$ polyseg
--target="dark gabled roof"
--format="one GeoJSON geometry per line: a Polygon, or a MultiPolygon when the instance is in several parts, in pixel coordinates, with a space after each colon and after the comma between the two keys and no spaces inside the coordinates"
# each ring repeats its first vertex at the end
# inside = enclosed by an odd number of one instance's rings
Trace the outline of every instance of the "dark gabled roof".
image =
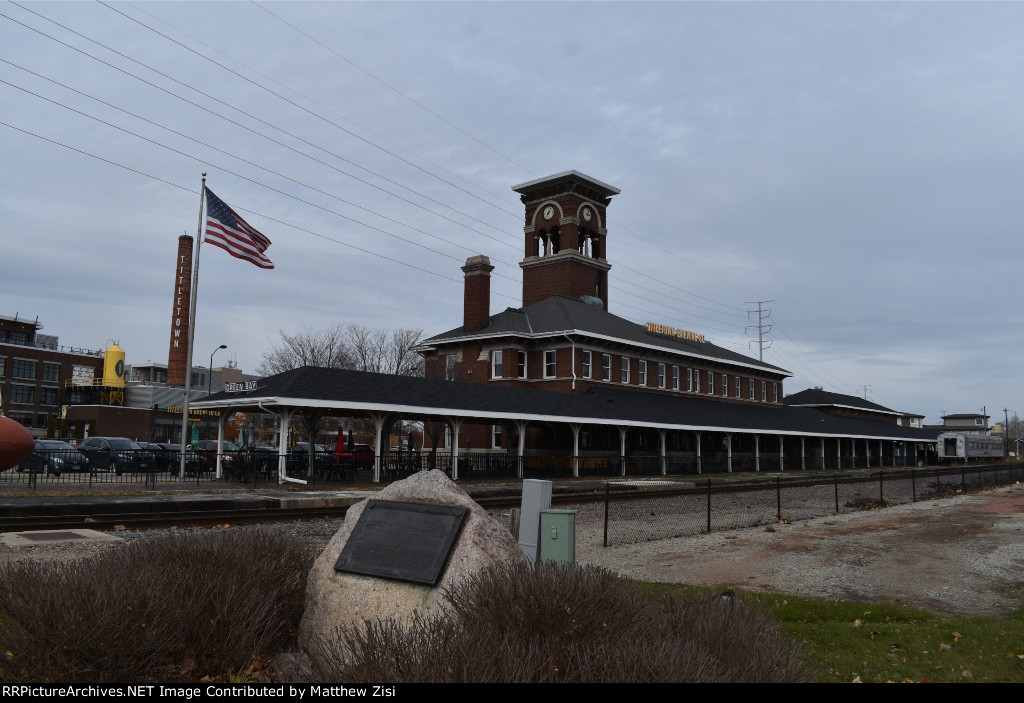
{"type": "Polygon", "coordinates": [[[489,318],[488,324],[480,328],[468,330],[464,327],[459,327],[421,341],[419,348],[463,340],[503,337],[524,337],[537,339],[570,333],[595,338],[615,341],[628,345],[638,345],[659,348],[667,352],[755,368],[784,376],[792,374],[786,370],[722,348],[708,342],[699,342],[648,332],[645,327],[608,312],[601,308],[564,295],[555,295],[519,309],[510,308],[489,318]]]}
{"type": "Polygon", "coordinates": [[[927,442],[935,440],[936,433],[880,421],[831,415],[815,409],[718,401],[700,397],[656,393],[597,386],[580,395],[540,389],[400,376],[313,367],[304,367],[262,379],[255,390],[235,393],[221,392],[192,405],[197,408],[229,407],[233,408],[280,407],[319,407],[358,412],[373,411],[401,413],[408,417],[434,415],[500,420],[533,420],[543,422],[575,422],[704,430],[863,437],[927,442]]]}
{"type": "Polygon", "coordinates": [[[949,414],[941,416],[943,420],[948,419],[965,419],[988,418],[991,416],[979,413],[962,413],[960,414],[949,414]]]}
{"type": "Polygon", "coordinates": [[[888,408],[856,396],[830,392],[817,388],[812,388],[785,396],[783,402],[790,406],[806,406],[811,407],[828,406],[845,407],[898,415],[904,415],[904,413],[888,408]]]}

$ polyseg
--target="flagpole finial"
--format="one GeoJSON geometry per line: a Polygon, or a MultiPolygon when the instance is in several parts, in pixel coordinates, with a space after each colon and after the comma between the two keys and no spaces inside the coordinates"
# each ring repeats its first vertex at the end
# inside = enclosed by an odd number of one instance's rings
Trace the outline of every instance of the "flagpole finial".
{"type": "Polygon", "coordinates": [[[202,172],[202,176],[204,179],[207,175],[207,172],[205,171],[202,172]]]}

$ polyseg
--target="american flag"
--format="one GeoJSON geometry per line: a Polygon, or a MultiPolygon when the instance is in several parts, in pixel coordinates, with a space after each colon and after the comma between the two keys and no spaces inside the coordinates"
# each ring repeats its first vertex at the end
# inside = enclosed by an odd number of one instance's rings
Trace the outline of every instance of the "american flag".
{"type": "Polygon", "coordinates": [[[207,226],[206,224],[205,242],[223,249],[236,258],[247,260],[261,268],[273,270],[274,264],[263,254],[271,243],[269,239],[247,223],[212,192],[207,187],[206,192],[207,226]]]}

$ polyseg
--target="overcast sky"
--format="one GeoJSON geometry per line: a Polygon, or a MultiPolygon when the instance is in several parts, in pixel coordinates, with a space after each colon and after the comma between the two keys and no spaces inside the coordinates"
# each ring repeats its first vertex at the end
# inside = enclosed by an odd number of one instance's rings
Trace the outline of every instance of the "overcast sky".
{"type": "Polygon", "coordinates": [[[232,359],[251,373],[278,333],[345,323],[424,329],[426,336],[458,326],[462,318],[462,262],[475,253],[487,254],[495,265],[490,312],[521,305],[522,207],[512,185],[573,168],[621,189],[609,208],[610,310],[619,316],[699,331],[718,344],[756,357],[748,301],[772,300],[767,361],[793,371],[787,394],[815,385],[863,397],[937,421],[942,412],[1023,411],[1020,243],[1024,213],[1024,3],[474,3],[0,3],[0,158],[1,315],[36,317],[62,344],[102,349],[110,338],[124,347],[129,363],[167,361],[177,238],[198,228],[200,179],[271,239],[272,272],[202,247],[194,362],[203,366],[221,343],[215,366],[232,359]]]}

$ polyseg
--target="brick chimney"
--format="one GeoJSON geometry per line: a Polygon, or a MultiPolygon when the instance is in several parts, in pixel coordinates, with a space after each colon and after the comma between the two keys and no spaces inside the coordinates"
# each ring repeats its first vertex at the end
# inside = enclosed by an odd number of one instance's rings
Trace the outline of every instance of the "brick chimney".
{"type": "Polygon", "coordinates": [[[486,325],[489,320],[490,275],[494,268],[490,263],[488,257],[483,255],[477,255],[468,258],[462,269],[465,274],[464,301],[464,321],[463,328],[468,329],[479,329],[486,325]]]}
{"type": "Polygon", "coordinates": [[[187,368],[188,333],[189,327],[193,249],[193,237],[183,234],[179,239],[175,268],[174,293],[172,300],[172,315],[168,362],[167,386],[184,386],[187,368]]]}

